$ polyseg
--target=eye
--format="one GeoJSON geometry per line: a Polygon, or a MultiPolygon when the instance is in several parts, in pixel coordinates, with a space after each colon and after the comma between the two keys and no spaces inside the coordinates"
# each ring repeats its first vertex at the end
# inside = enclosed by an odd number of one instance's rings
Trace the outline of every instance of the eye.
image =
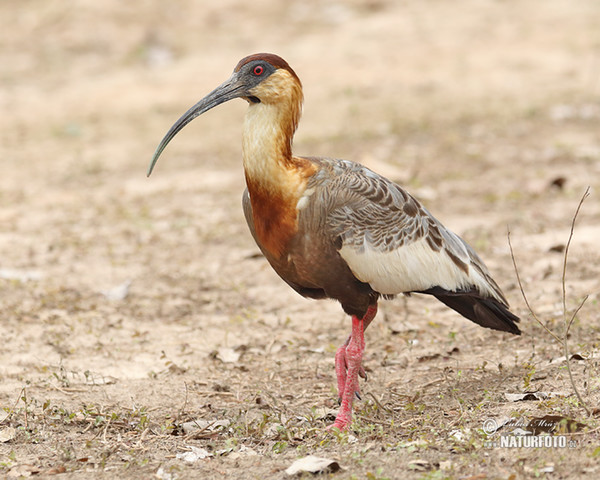
{"type": "Polygon", "coordinates": [[[261,65],[256,65],[253,69],[252,71],[254,75],[259,76],[263,74],[264,72],[264,67],[261,65]]]}

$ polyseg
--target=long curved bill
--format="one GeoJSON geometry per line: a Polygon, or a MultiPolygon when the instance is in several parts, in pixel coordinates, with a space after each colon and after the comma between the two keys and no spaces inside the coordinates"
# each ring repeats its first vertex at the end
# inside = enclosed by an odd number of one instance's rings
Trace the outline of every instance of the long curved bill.
{"type": "Polygon", "coordinates": [[[244,95],[245,85],[239,81],[237,74],[235,72],[228,80],[215,89],[192,107],[175,122],[161,141],[158,146],[153,156],[146,175],[150,176],[156,163],[164,149],[180,130],[197,117],[209,110],[219,105],[232,99],[240,97],[244,95]]]}

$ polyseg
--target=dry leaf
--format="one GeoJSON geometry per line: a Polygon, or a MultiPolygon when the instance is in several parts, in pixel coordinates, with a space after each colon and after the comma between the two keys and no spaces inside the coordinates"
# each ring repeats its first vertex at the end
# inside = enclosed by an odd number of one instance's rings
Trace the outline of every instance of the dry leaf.
{"type": "Polygon", "coordinates": [[[163,467],[161,467],[155,472],[155,477],[160,480],[175,480],[178,476],[174,473],[167,472],[163,467]]]}
{"type": "Polygon", "coordinates": [[[339,471],[341,466],[335,461],[310,455],[301,459],[297,460],[289,467],[285,471],[287,475],[291,476],[307,472],[315,474],[326,473],[333,473],[339,471]]]}
{"type": "Polygon", "coordinates": [[[18,269],[0,268],[0,279],[15,280],[25,282],[32,280],[38,280],[43,277],[42,273],[36,270],[22,270],[18,269]]]}
{"type": "Polygon", "coordinates": [[[185,434],[191,434],[199,432],[206,431],[212,432],[218,430],[228,427],[231,423],[231,421],[226,419],[218,420],[211,420],[199,419],[197,420],[191,421],[181,424],[181,428],[182,428],[185,434]]]}
{"type": "Polygon", "coordinates": [[[129,289],[132,282],[131,280],[127,280],[127,281],[108,290],[100,291],[108,300],[114,301],[118,301],[123,300],[127,297],[129,293],[129,289]]]}
{"type": "Polygon", "coordinates": [[[55,467],[53,467],[43,472],[42,471],[42,475],[54,475],[61,474],[66,472],[66,467],[62,465],[55,467]]]}
{"type": "Polygon", "coordinates": [[[117,383],[118,379],[115,377],[98,374],[91,372],[85,371],[85,384],[90,385],[108,385],[117,383]]]}
{"type": "MultiPolygon", "coordinates": [[[[581,361],[590,360],[598,357],[598,355],[594,353],[586,357],[585,357],[578,353],[576,353],[569,356],[569,360],[581,361]]],[[[556,364],[563,363],[565,362],[567,357],[565,356],[561,356],[549,362],[549,364],[556,364]]]]}
{"type": "Polygon", "coordinates": [[[8,478],[14,478],[29,477],[37,474],[40,472],[40,468],[33,465],[26,464],[22,464],[14,467],[8,472],[8,478]]]}
{"type": "Polygon", "coordinates": [[[440,357],[442,355],[441,354],[436,352],[436,353],[424,355],[417,358],[418,363],[419,362],[422,362],[432,360],[440,357]]]}
{"type": "Polygon", "coordinates": [[[431,470],[433,465],[429,462],[425,460],[420,459],[416,459],[411,461],[407,465],[410,470],[423,471],[431,470]]]}
{"type": "Polygon", "coordinates": [[[487,475],[488,474],[482,473],[474,475],[473,476],[465,477],[464,480],[485,480],[488,478],[487,475]]]}
{"type": "Polygon", "coordinates": [[[12,427],[6,427],[2,429],[0,429],[0,442],[3,443],[8,442],[14,439],[16,435],[16,429],[12,427]]]}
{"type": "Polygon", "coordinates": [[[510,393],[505,393],[505,396],[508,401],[514,402],[523,401],[527,401],[544,400],[552,397],[559,396],[556,392],[527,392],[525,393],[516,394],[510,393]]]}
{"type": "Polygon", "coordinates": [[[240,359],[241,353],[231,348],[226,347],[222,347],[214,351],[210,354],[211,358],[215,358],[225,363],[236,363],[240,359]]]}
{"type": "Polygon", "coordinates": [[[562,190],[567,181],[566,177],[562,176],[560,176],[555,178],[550,182],[549,186],[552,187],[562,190]]]}
{"type": "Polygon", "coordinates": [[[328,421],[333,421],[336,419],[338,411],[337,410],[325,407],[317,407],[314,411],[314,415],[317,420],[328,421]]]}
{"type": "Polygon", "coordinates": [[[182,453],[177,454],[176,458],[184,461],[188,463],[193,463],[199,460],[214,456],[214,455],[205,449],[193,446],[189,446],[190,451],[182,453]]]}
{"type": "Polygon", "coordinates": [[[237,452],[232,452],[229,456],[229,458],[234,459],[239,458],[243,456],[257,456],[258,454],[256,451],[251,448],[244,446],[246,445],[241,445],[237,452]]]}

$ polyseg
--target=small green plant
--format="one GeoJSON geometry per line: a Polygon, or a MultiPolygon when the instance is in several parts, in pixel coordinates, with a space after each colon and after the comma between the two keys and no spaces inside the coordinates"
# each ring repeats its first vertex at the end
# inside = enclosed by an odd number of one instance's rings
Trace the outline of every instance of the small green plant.
{"type": "Polygon", "coordinates": [[[524,390],[528,390],[531,386],[531,381],[533,377],[535,374],[536,370],[535,366],[529,363],[526,363],[522,365],[522,367],[525,371],[523,378],[524,390]]]}
{"type": "Polygon", "coordinates": [[[284,441],[278,441],[273,445],[272,450],[275,454],[279,454],[286,450],[288,447],[288,442],[284,441]]]}
{"type": "Polygon", "coordinates": [[[369,480],[391,480],[391,478],[386,476],[386,477],[382,476],[383,474],[383,469],[384,468],[380,467],[375,471],[375,473],[371,472],[367,472],[365,477],[369,480]]]}

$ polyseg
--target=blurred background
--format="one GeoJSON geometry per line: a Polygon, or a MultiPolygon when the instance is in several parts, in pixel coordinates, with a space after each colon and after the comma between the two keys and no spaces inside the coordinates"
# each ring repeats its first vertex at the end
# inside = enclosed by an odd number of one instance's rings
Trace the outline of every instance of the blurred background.
{"type": "Polygon", "coordinates": [[[146,166],[159,140],[179,115],[227,77],[239,59],[253,52],[274,52],[288,60],[305,85],[305,114],[296,138],[296,153],[339,157],[361,162],[405,185],[443,220],[459,216],[453,227],[462,234],[471,227],[500,228],[499,237],[504,237],[506,224],[523,224],[538,233],[554,220],[566,226],[575,201],[587,184],[597,185],[599,172],[600,72],[600,6],[594,1],[525,1],[397,2],[381,0],[276,2],[271,0],[206,2],[92,2],[26,1],[1,2],[0,150],[1,266],[6,268],[46,270],[47,281],[84,283],[91,288],[104,288],[128,275],[118,268],[143,270],[157,253],[146,243],[157,231],[149,224],[163,219],[168,231],[179,221],[193,225],[189,240],[201,229],[204,236],[218,225],[228,234],[245,231],[238,200],[244,185],[240,162],[240,133],[244,102],[230,102],[188,127],[172,143],[152,179],[145,179],[146,166]],[[548,187],[553,181],[571,201],[549,206],[548,187]],[[135,258],[131,240],[148,249],[135,258]]]}

